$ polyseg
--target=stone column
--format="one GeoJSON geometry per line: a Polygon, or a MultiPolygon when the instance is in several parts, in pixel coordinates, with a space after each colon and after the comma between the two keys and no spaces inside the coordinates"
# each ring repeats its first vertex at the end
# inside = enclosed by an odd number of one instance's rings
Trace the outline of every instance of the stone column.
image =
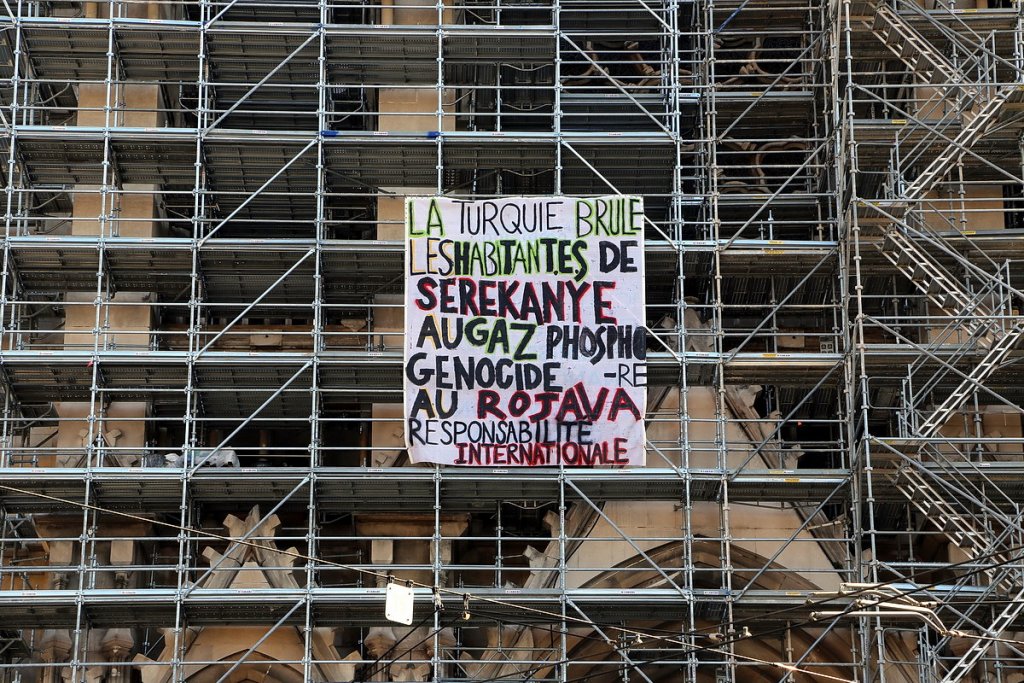
{"type": "MultiPolygon", "coordinates": [[[[151,348],[154,314],[152,293],[147,291],[118,291],[111,295],[92,289],[65,293],[64,349],[71,351],[143,351],[151,348]]],[[[108,186],[106,197],[98,185],[77,185],[74,189],[71,232],[75,236],[114,238],[150,238],[159,236],[157,185],[108,186]]],[[[165,124],[160,86],[146,83],[94,83],[79,83],[76,125],[80,127],[124,127],[157,128],[165,124]]],[[[146,418],[149,404],[142,402],[114,402],[105,406],[92,434],[92,443],[110,448],[129,447],[132,452],[111,451],[101,464],[108,466],[140,466],[146,439],[144,422],[118,422],[116,418],[146,418]]],[[[57,411],[62,420],[58,429],[58,466],[71,467],[82,466],[89,438],[88,423],[90,404],[84,401],[59,403],[57,411]]],[[[169,9],[158,3],[129,3],[117,9],[129,18],[156,19],[165,17],[169,9]]],[[[102,18],[109,16],[110,4],[89,2],[82,8],[87,16],[102,18]]]]}
{"type": "MultiPolygon", "coordinates": [[[[378,131],[399,134],[417,134],[438,130],[437,112],[439,100],[437,87],[418,87],[414,88],[382,88],[378,90],[378,131]]],[[[371,465],[377,467],[393,466],[404,448],[401,404],[376,403],[373,407],[373,417],[371,465]]],[[[392,194],[377,198],[377,240],[401,241],[404,236],[404,202],[407,195],[435,194],[436,188],[432,186],[380,188],[392,194]]],[[[373,313],[373,342],[383,350],[400,350],[403,346],[404,314],[401,308],[404,297],[391,295],[378,295],[373,300],[378,306],[373,313]]],[[[435,4],[429,0],[395,0],[382,7],[381,24],[404,26],[437,27],[438,13],[435,4]]],[[[446,89],[442,96],[442,112],[454,112],[453,95],[446,89]]],[[[452,117],[443,117],[441,130],[455,130],[452,117]]],[[[453,11],[447,8],[442,11],[444,24],[452,21],[453,11]]]]}

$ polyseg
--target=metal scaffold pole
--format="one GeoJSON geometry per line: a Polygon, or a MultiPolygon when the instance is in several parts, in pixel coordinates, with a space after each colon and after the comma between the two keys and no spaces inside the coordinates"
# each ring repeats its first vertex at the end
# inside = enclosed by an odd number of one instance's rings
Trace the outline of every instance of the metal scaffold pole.
{"type": "Polygon", "coordinates": [[[5,204],[0,313],[0,683],[195,683],[592,681],[1014,683],[1024,675],[1024,594],[1023,210],[1024,9],[1009,0],[373,0],[20,0],[0,8],[0,159],[5,204]],[[561,446],[598,454],[598,429],[633,443],[628,465],[565,460],[561,446]],[[477,422],[448,443],[459,465],[428,463],[416,411],[430,414],[432,436],[477,422]],[[500,406],[478,397],[476,420],[463,421],[446,391],[462,382],[477,392],[501,381],[500,406]],[[608,248],[632,237],[638,284],[608,248]],[[534,207],[596,207],[560,226],[534,207]],[[644,207],[636,226],[618,222],[621,197],[644,207]],[[521,457],[545,429],[546,460],[521,457]],[[527,319],[524,291],[539,292],[537,326],[527,319]],[[426,218],[411,210],[433,197],[446,209],[426,218]],[[538,354],[511,351],[524,328],[538,354]],[[606,278],[571,266],[592,256],[606,278]],[[620,370],[594,380],[606,355],[620,370]],[[553,409],[534,421],[524,405],[553,409]]]}

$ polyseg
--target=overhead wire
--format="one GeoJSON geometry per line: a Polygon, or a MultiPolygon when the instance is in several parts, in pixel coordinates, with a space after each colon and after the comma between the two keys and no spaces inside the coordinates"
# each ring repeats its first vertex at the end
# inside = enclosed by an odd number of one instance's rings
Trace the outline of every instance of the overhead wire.
{"type": "MultiPolygon", "coordinates": [[[[615,630],[622,634],[679,645],[693,651],[710,651],[783,668],[790,666],[779,662],[772,662],[720,649],[747,639],[810,625],[820,625],[821,620],[804,619],[797,622],[754,634],[721,641],[714,646],[695,646],[678,639],[687,636],[692,638],[709,637],[707,631],[715,626],[680,633],[673,630],[673,637],[614,624],[601,624],[606,628],[615,630]]],[[[0,483],[0,490],[5,490],[95,512],[122,517],[233,544],[262,548],[256,541],[237,538],[92,504],[19,488],[0,483]]],[[[592,620],[554,612],[510,601],[405,579],[407,584],[433,590],[437,594],[442,593],[505,607],[514,607],[519,610],[586,627],[593,627],[598,623],[592,620]]],[[[278,554],[329,567],[346,570],[385,579],[394,578],[388,573],[315,557],[291,550],[277,550],[278,554]]],[[[807,601],[798,609],[805,610],[809,606],[825,605],[840,599],[846,599],[867,593],[878,588],[907,582],[900,579],[893,579],[863,588],[807,601]]],[[[1001,549],[997,552],[987,553],[961,562],[925,570],[925,574],[975,564],[983,557],[1002,556],[1024,549],[1023,545],[1001,549]]],[[[881,605],[943,585],[940,581],[890,595],[874,605],[881,605]]],[[[729,626],[780,616],[799,608],[790,607],[732,621],[729,626]]],[[[1022,560],[1012,556],[997,563],[969,570],[961,579],[1022,560]]],[[[846,683],[853,680],[834,677],[817,672],[793,668],[792,673],[803,673],[846,683]]],[[[837,615],[831,615],[829,619],[838,620],[846,612],[861,609],[851,602],[837,615]]],[[[996,638],[991,636],[977,636],[990,640],[996,638]]]]}
{"type": "MultiPolygon", "coordinates": [[[[24,495],[32,496],[96,512],[118,516],[212,539],[250,547],[265,548],[256,541],[236,538],[225,535],[160,520],[153,519],[127,512],[109,509],[89,503],[76,501],[38,492],[30,491],[0,483],[0,489],[24,495]]],[[[507,607],[512,606],[519,610],[587,627],[596,625],[593,620],[574,617],[504,600],[492,598],[409,580],[404,580],[407,584],[431,589],[436,593],[443,593],[507,607]]],[[[317,558],[288,549],[276,551],[281,555],[386,579],[393,578],[387,573],[317,558]]],[[[688,643],[630,628],[610,624],[604,626],[628,635],[646,637],[689,647],[688,643]]],[[[820,675],[816,672],[795,669],[793,671],[810,675],[820,675]]],[[[845,683],[855,683],[851,679],[828,678],[845,683]]],[[[747,659],[735,653],[722,653],[747,659]]],[[[716,648],[700,648],[718,652],[716,648]]],[[[779,662],[772,666],[782,666],[779,662]]]]}
{"type": "MultiPolygon", "coordinates": [[[[262,547],[257,542],[233,537],[131,513],[15,487],[0,483],[0,489],[44,499],[63,504],[152,524],[175,531],[189,533],[217,540],[258,548],[262,547]]],[[[512,601],[482,596],[411,580],[404,580],[411,585],[461,597],[468,596],[472,599],[504,606],[513,605],[525,611],[561,619],[562,615],[526,605],[516,605],[512,601]]],[[[291,550],[277,550],[279,554],[338,569],[342,569],[384,579],[393,578],[389,573],[315,557],[291,550]]],[[[892,579],[834,596],[824,596],[815,600],[808,599],[802,607],[826,605],[841,598],[849,598],[865,594],[876,588],[906,583],[904,579],[892,579]]],[[[999,556],[1024,550],[1024,544],[980,555],[967,560],[922,571],[922,575],[976,564],[981,558],[999,556]]],[[[1016,562],[1024,559],[1011,557],[999,562],[969,570],[960,578],[965,578],[1016,562]]],[[[732,625],[783,615],[798,608],[788,607],[760,614],[756,617],[744,618],[732,621],[732,625]]],[[[889,596],[889,600],[912,595],[944,585],[939,581],[889,596]]],[[[656,638],[655,634],[631,631],[631,634],[656,638]]],[[[699,636],[711,626],[685,634],[699,636]]],[[[568,621],[577,620],[589,624],[590,622],[567,616],[568,621]]]]}
{"type": "MultiPolygon", "coordinates": [[[[564,664],[603,664],[609,666],[636,668],[642,665],[671,662],[680,658],[703,652],[709,652],[761,664],[766,664],[773,667],[787,669],[792,673],[803,673],[845,683],[858,683],[855,679],[842,678],[778,662],[763,659],[722,649],[730,645],[755,638],[763,638],[764,632],[738,636],[731,640],[720,642],[712,646],[684,644],[687,649],[660,657],[644,659],[640,662],[623,661],[619,662],[596,662],[577,657],[568,657],[558,660],[551,660],[537,665],[525,673],[531,675],[543,669],[564,664]]],[[[517,672],[485,679],[474,679],[474,683],[497,683],[513,676],[521,678],[525,672],[521,670],[517,672]]],[[[569,678],[561,683],[578,683],[603,674],[607,671],[599,671],[573,678],[569,678]]],[[[638,644],[635,639],[632,643],[609,647],[610,653],[620,655],[638,644]]],[[[583,634],[573,634],[574,638],[593,640],[609,646],[607,639],[598,636],[583,634]]],[[[505,624],[512,623],[527,627],[537,628],[527,622],[515,622],[503,617],[493,617],[505,624]]],[[[647,640],[677,642],[661,636],[652,636],[647,640]]],[[[619,628],[613,625],[602,624],[603,628],[619,628]]],[[[477,609],[477,616],[488,616],[477,609]]]]}
{"type": "MultiPolygon", "coordinates": [[[[45,499],[71,506],[153,524],[176,531],[190,533],[221,541],[254,547],[262,547],[256,542],[216,533],[91,504],[18,488],[5,484],[0,484],[0,488],[16,493],[45,499]]],[[[392,578],[389,573],[337,562],[289,550],[278,550],[280,554],[338,569],[342,569],[385,579],[392,578]]],[[[803,607],[825,605],[842,598],[847,598],[865,594],[875,588],[907,583],[904,579],[892,579],[866,587],[846,592],[841,596],[827,596],[805,602],[803,607]]],[[[928,574],[976,564],[981,558],[998,556],[1024,550],[1024,544],[1005,548],[956,563],[925,570],[920,574],[928,574]]],[[[476,595],[460,591],[409,580],[409,584],[461,597],[468,595],[473,599],[505,606],[515,604],[510,601],[476,595]]],[[[736,625],[769,617],[780,616],[798,609],[791,607],[763,613],[755,617],[734,620],[731,624],[736,625]]],[[[962,579],[1024,559],[1010,557],[1002,561],[969,570],[962,579]]],[[[890,600],[912,595],[944,585],[939,581],[890,596],[890,600]]],[[[514,605],[518,608],[545,616],[562,618],[561,615],[525,605],[514,605]]],[[[699,636],[711,626],[685,634],[699,636]]],[[[654,634],[634,632],[633,635],[658,637],[654,634]]],[[[567,617],[570,622],[576,617],[567,617]]]]}
{"type": "MultiPolygon", "coordinates": [[[[671,662],[680,658],[702,652],[709,652],[786,670],[791,673],[800,673],[842,683],[859,683],[854,679],[844,678],[821,672],[780,662],[768,660],[723,649],[725,647],[734,643],[764,635],[760,633],[740,637],[728,642],[719,643],[713,646],[686,644],[687,649],[661,657],[653,658],[646,658],[641,662],[624,661],[603,663],[586,660],[581,657],[567,657],[556,660],[550,660],[537,664],[526,670],[521,668],[507,674],[481,679],[474,679],[474,683],[499,683],[511,679],[521,680],[525,676],[530,676],[544,669],[556,666],[577,664],[614,666],[621,668],[633,669],[645,665],[671,662]]],[[[608,674],[607,670],[600,670],[572,678],[568,678],[561,683],[579,683],[608,674]]],[[[611,653],[620,655],[635,645],[635,643],[610,647],[611,653]]],[[[604,638],[575,634],[574,637],[587,638],[609,644],[604,638]]],[[[656,636],[650,640],[667,640],[656,636]]],[[[507,663],[512,666],[517,666],[515,661],[507,663]]],[[[510,623],[508,619],[503,619],[502,623],[510,623]]],[[[606,624],[605,628],[617,628],[606,624]]]]}

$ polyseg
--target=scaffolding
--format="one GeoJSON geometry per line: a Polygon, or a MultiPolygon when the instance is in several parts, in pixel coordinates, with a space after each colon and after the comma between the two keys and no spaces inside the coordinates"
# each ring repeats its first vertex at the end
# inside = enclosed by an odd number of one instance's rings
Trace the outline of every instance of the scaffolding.
{"type": "Polygon", "coordinates": [[[392,681],[919,681],[1024,682],[1024,374],[1019,343],[1024,333],[1024,9],[1009,0],[366,0],[4,0],[0,15],[0,115],[5,217],[0,293],[0,683],[392,681]],[[641,194],[647,220],[648,466],[635,469],[463,469],[410,465],[402,431],[403,197],[435,194],[464,199],[529,195],[588,195],[641,194]],[[414,624],[402,627],[384,618],[388,584],[410,585],[415,596],[414,624]]]}

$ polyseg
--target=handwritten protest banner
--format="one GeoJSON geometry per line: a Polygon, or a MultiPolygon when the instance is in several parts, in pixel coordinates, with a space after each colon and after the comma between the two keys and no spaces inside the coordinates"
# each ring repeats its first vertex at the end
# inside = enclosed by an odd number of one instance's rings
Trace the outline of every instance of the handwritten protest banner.
{"type": "Polygon", "coordinates": [[[639,197],[612,196],[596,198],[541,197],[464,201],[433,196],[406,199],[406,303],[404,386],[406,442],[412,461],[467,466],[576,466],[609,467],[643,465],[645,452],[646,358],[643,205],[639,197]]]}

